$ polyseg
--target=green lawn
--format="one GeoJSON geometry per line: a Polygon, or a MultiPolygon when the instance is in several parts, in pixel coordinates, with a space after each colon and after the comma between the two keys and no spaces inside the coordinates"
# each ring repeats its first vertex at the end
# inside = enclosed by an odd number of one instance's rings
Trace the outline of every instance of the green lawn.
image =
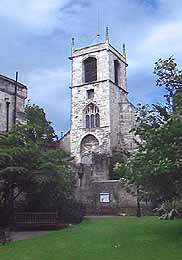
{"type": "Polygon", "coordinates": [[[31,240],[20,241],[12,242],[5,246],[0,246],[0,259],[3,260],[123,260],[182,260],[182,220],[166,221],[160,221],[156,218],[152,217],[146,217],[141,219],[133,218],[106,218],[90,220],[85,220],[80,224],[63,230],[51,232],[47,235],[36,237],[31,240]]]}

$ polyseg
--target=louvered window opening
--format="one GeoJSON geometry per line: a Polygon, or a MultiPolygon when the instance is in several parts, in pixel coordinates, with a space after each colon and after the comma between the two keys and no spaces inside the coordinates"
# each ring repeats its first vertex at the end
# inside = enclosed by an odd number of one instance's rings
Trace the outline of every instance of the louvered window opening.
{"type": "Polygon", "coordinates": [[[118,60],[114,60],[114,68],[115,82],[116,85],[119,85],[119,64],[118,60]]]}
{"type": "Polygon", "coordinates": [[[84,62],[84,69],[85,83],[96,81],[97,81],[97,62],[96,58],[92,57],[87,58],[84,62]]]}

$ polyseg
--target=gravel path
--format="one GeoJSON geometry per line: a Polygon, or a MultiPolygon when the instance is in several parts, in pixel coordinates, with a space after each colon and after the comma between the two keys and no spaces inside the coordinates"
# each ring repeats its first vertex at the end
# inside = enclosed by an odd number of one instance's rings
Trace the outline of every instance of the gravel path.
{"type": "Polygon", "coordinates": [[[18,232],[12,231],[10,237],[12,238],[10,239],[14,241],[17,240],[25,240],[33,238],[35,236],[39,235],[43,235],[48,233],[51,231],[16,231],[18,232]]]}
{"type": "MultiPolygon", "coordinates": [[[[47,233],[51,232],[50,230],[48,231],[15,231],[11,232],[11,236],[10,234],[11,240],[15,241],[20,240],[25,240],[32,239],[34,236],[47,234],[47,233]]],[[[90,216],[85,216],[84,218],[92,219],[107,218],[111,218],[109,217],[116,218],[121,218],[121,216],[111,215],[92,215],[90,216]]]]}
{"type": "Polygon", "coordinates": [[[92,219],[107,218],[121,218],[124,216],[114,215],[86,215],[88,216],[84,216],[84,218],[92,219]]]}

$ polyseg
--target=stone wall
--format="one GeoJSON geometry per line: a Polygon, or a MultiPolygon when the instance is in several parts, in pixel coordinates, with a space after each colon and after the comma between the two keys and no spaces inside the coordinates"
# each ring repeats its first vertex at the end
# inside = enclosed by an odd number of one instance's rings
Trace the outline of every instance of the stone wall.
{"type": "Polygon", "coordinates": [[[126,73],[126,57],[120,53],[107,42],[76,50],[73,52],[72,61],[72,123],[70,135],[71,154],[75,157],[75,159],[79,164],[81,161],[80,145],[82,140],[86,135],[91,134],[97,138],[99,142],[98,153],[102,153],[112,155],[113,150],[127,149],[132,150],[133,145],[133,135],[129,132],[133,126],[134,118],[134,110],[127,98],[126,73]],[[89,129],[86,128],[85,117],[85,113],[84,113],[86,106],[90,103],[92,103],[98,107],[100,112],[100,127],[89,129]],[[83,61],[89,57],[95,57],[97,60],[97,81],[90,83],[84,83],[84,74],[83,61]],[[119,73],[118,86],[114,82],[115,80],[114,63],[117,59],[119,66],[119,73]],[[87,90],[94,89],[94,97],[89,100],[87,96],[87,90]]]}
{"type": "Polygon", "coordinates": [[[80,86],[84,85],[84,74],[83,61],[89,57],[93,57],[97,58],[97,81],[105,80],[109,79],[109,58],[108,51],[107,53],[108,48],[107,44],[103,43],[104,44],[100,44],[93,46],[91,46],[88,48],[79,49],[74,51],[72,57],[72,70],[73,68],[72,75],[72,86],[77,87],[75,86],[80,86]]]}
{"type": "Polygon", "coordinates": [[[121,141],[123,144],[123,148],[129,151],[130,152],[134,151],[136,147],[135,137],[134,133],[130,132],[130,131],[135,125],[135,108],[128,100],[127,96],[123,96],[122,105],[121,103],[120,112],[120,121],[121,137],[121,141]]]}
{"type": "Polygon", "coordinates": [[[86,214],[96,214],[100,215],[107,214],[123,214],[134,215],[136,214],[137,202],[136,194],[132,194],[128,192],[126,188],[122,182],[118,180],[104,180],[102,181],[96,181],[90,182],[90,184],[86,186],[78,187],[77,188],[76,193],[76,197],[78,201],[82,202],[85,208],[86,212],[86,214]],[[109,202],[101,202],[101,198],[102,194],[109,194],[109,202]]]}
{"type": "Polygon", "coordinates": [[[93,154],[92,163],[91,165],[81,164],[74,167],[74,171],[76,175],[77,183],[75,194],[77,201],[81,202],[84,206],[86,210],[86,214],[121,214],[119,213],[135,214],[137,205],[136,192],[134,186],[131,190],[131,187],[128,189],[126,184],[119,180],[109,180],[109,166],[110,160],[107,156],[101,155],[93,154]],[[109,202],[101,202],[101,194],[109,194],[109,202]]]}
{"type": "Polygon", "coordinates": [[[119,75],[118,83],[118,87],[124,90],[125,91],[127,91],[126,76],[126,67],[128,66],[126,62],[126,57],[123,55],[118,55],[118,52],[114,52],[113,54],[113,49],[110,45],[109,58],[109,78],[112,83],[116,82],[115,81],[114,61],[117,60],[119,65],[119,70],[118,77],[119,75]]]}
{"type": "Polygon", "coordinates": [[[135,214],[135,212],[137,204],[136,195],[128,193],[124,185],[118,180],[109,180],[107,181],[93,182],[92,187],[93,192],[93,196],[95,199],[95,212],[98,214],[119,214],[124,213],[130,210],[131,214],[132,212],[132,208],[135,214]],[[103,202],[103,204],[100,200],[100,194],[102,193],[108,193],[109,195],[109,202],[103,202]]]}
{"type": "MultiPolygon", "coordinates": [[[[15,81],[4,76],[0,75],[0,132],[5,132],[7,123],[6,124],[7,116],[7,103],[5,102],[9,102],[9,129],[11,129],[13,125],[14,112],[15,94],[15,81]]],[[[23,120],[23,116],[25,100],[27,96],[27,88],[23,84],[19,83],[17,85],[17,106],[16,104],[17,112],[17,116],[16,120],[17,122],[21,122],[23,120]]]]}
{"type": "Polygon", "coordinates": [[[120,142],[121,134],[120,117],[120,113],[122,102],[122,95],[125,94],[119,87],[112,83],[110,83],[110,105],[111,121],[110,120],[111,127],[111,140],[112,150],[116,150],[121,149],[121,140],[120,142]]]}
{"type": "Polygon", "coordinates": [[[77,162],[81,161],[80,147],[81,141],[86,135],[91,134],[97,138],[99,142],[99,148],[98,152],[105,153],[110,153],[110,123],[109,90],[109,83],[108,79],[109,75],[109,58],[105,43],[100,45],[91,47],[87,50],[85,47],[83,50],[76,50],[73,54],[73,69],[72,76],[73,80],[72,85],[72,114],[71,141],[71,153],[75,158],[77,162]],[[84,83],[83,61],[90,56],[97,58],[97,82],[88,83],[84,83]],[[91,103],[92,103],[99,108],[100,120],[100,127],[91,129],[86,129],[85,120],[85,110],[86,106],[91,103]],[[94,89],[94,97],[90,99],[87,96],[87,90],[94,89]]]}

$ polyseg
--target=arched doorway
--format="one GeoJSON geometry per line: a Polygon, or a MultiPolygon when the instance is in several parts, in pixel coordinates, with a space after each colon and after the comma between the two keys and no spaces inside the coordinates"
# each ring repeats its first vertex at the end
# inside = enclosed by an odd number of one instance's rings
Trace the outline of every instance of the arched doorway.
{"type": "Polygon", "coordinates": [[[83,138],[81,142],[80,149],[81,155],[85,155],[90,153],[95,152],[97,151],[99,146],[99,142],[97,138],[94,136],[90,134],[87,135],[83,138]]]}
{"type": "Polygon", "coordinates": [[[99,143],[98,139],[94,136],[90,134],[87,135],[82,139],[80,147],[81,161],[84,164],[88,165],[92,164],[92,154],[93,152],[97,152],[98,151],[99,143]]]}

